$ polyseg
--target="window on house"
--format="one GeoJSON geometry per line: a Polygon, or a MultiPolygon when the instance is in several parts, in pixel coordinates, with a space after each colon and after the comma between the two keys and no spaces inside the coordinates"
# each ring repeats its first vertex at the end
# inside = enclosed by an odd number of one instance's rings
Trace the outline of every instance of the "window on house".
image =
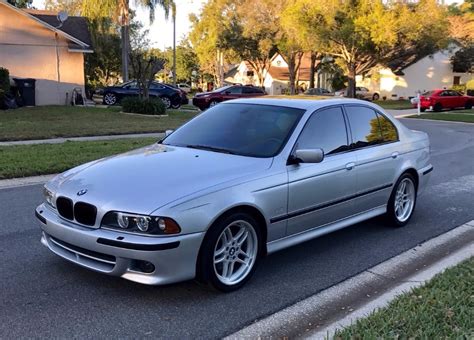
{"type": "Polygon", "coordinates": [[[460,83],[461,77],[459,76],[454,76],[453,79],[453,85],[460,85],[460,83]]]}
{"type": "Polygon", "coordinates": [[[247,77],[253,77],[254,75],[254,71],[247,71],[247,77]]]}

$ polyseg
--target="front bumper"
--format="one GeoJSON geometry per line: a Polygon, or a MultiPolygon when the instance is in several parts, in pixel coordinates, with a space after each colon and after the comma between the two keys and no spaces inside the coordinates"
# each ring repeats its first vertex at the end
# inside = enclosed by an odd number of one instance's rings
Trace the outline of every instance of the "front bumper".
{"type": "Polygon", "coordinates": [[[43,203],[35,210],[42,230],[41,242],[55,254],[65,259],[92,270],[110,275],[117,276],[136,282],[152,285],[167,284],[191,279],[195,277],[196,263],[200,246],[205,233],[196,233],[184,235],[165,237],[152,237],[128,234],[104,229],[94,229],[81,226],[63,219],[43,203]],[[142,270],[140,266],[145,261],[154,265],[154,271],[148,273],[142,270]]]}

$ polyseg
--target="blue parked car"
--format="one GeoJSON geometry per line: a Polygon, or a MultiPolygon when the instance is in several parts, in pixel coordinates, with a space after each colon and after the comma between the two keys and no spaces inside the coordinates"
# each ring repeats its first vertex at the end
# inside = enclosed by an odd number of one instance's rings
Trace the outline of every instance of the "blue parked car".
{"type": "MultiPolygon", "coordinates": [[[[107,105],[113,105],[120,102],[124,97],[138,96],[140,91],[137,82],[133,80],[122,84],[107,87],[103,89],[103,103],[107,105]]],[[[158,82],[153,82],[150,87],[149,92],[150,97],[159,98],[163,101],[167,109],[174,107],[179,106],[181,102],[181,95],[179,90],[165,85],[158,82]]]]}

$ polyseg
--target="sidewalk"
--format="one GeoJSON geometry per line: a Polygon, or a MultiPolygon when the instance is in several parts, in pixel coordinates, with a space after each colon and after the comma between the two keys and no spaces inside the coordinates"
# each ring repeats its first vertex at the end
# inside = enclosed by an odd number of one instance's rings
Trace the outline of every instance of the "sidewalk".
{"type": "Polygon", "coordinates": [[[437,274],[469,258],[474,256],[474,220],[473,220],[425,242],[374,267],[368,269],[357,275],[318,293],[261,320],[227,337],[226,339],[257,338],[297,338],[332,339],[336,330],[350,325],[359,319],[365,317],[373,311],[386,306],[391,301],[399,295],[415,287],[423,285],[437,274]]]}
{"type": "Polygon", "coordinates": [[[163,137],[165,133],[143,133],[139,134],[124,134],[110,135],[100,136],[78,137],[71,137],[59,138],[36,140],[8,141],[0,142],[0,146],[26,145],[39,144],[58,144],[63,143],[67,141],[92,141],[111,140],[122,139],[145,138],[154,138],[158,139],[163,137]]]}

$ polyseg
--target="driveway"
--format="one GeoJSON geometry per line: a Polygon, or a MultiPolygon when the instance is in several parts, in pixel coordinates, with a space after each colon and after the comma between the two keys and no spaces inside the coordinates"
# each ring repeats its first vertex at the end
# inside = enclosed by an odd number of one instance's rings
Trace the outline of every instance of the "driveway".
{"type": "Polygon", "coordinates": [[[411,128],[428,132],[432,141],[432,160],[434,168],[431,184],[424,196],[420,197],[413,219],[407,227],[396,229],[386,227],[381,219],[374,219],[272,255],[264,259],[252,280],[242,290],[229,294],[218,294],[190,282],[163,287],[149,287],[91,272],[69,263],[52,254],[39,243],[40,232],[34,217],[34,207],[42,201],[40,185],[0,190],[0,252],[2,256],[1,269],[0,309],[3,315],[0,327],[0,338],[33,337],[103,337],[214,338],[225,336],[253,322],[350,277],[424,241],[447,231],[474,218],[472,195],[474,191],[474,125],[423,121],[404,119],[404,123],[411,128]]]}

